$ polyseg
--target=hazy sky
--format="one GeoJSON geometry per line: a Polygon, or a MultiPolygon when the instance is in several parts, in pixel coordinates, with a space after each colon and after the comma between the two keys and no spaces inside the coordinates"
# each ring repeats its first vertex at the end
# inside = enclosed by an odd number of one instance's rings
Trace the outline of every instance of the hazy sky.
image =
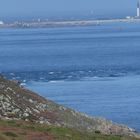
{"type": "Polygon", "coordinates": [[[82,13],[80,14],[88,13],[90,14],[92,10],[94,12],[92,13],[96,15],[111,14],[118,14],[125,13],[126,15],[131,14],[135,14],[136,10],[136,6],[137,0],[0,0],[0,17],[21,16],[44,16],[62,14],[67,15],[77,14],[82,13]]]}

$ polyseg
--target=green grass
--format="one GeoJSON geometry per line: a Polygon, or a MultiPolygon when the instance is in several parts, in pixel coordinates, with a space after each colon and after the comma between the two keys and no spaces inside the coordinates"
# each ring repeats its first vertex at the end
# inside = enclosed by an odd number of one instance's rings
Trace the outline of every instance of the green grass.
{"type": "Polygon", "coordinates": [[[88,133],[85,132],[85,133],[71,129],[65,128],[54,128],[56,127],[52,128],[49,130],[52,135],[54,135],[56,140],[121,140],[122,137],[118,136],[110,136],[98,134],[88,133]]]}
{"type": "Polygon", "coordinates": [[[9,137],[18,137],[17,134],[16,134],[12,132],[4,132],[3,134],[9,137]]]}
{"type": "MultiPolygon", "coordinates": [[[[14,129],[18,129],[22,132],[14,131],[12,131],[0,132],[0,140],[22,140],[27,139],[27,136],[29,132],[38,132],[44,134],[46,133],[53,137],[54,140],[140,140],[140,139],[133,138],[129,137],[122,136],[109,136],[100,134],[100,132],[94,133],[81,132],[77,130],[67,128],[51,126],[42,125],[30,123],[25,122],[21,121],[0,121],[0,126],[7,127],[12,127],[14,129]]],[[[45,138],[44,140],[46,140],[45,138]]]]}

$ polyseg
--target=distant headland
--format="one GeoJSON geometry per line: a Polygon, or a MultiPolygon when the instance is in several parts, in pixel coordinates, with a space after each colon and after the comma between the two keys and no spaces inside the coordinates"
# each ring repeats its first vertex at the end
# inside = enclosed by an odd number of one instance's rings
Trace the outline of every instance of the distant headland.
{"type": "Polygon", "coordinates": [[[35,20],[27,21],[17,21],[9,23],[6,23],[2,21],[0,21],[0,28],[39,28],[56,27],[61,27],[78,26],[90,26],[90,25],[92,26],[104,24],[110,23],[125,22],[140,22],[140,4],[138,0],[136,10],[136,16],[127,16],[124,18],[120,18],[116,19],[118,18],[110,19],[102,19],[86,20],[66,20],[68,21],[64,20],[60,21],[44,20],[39,19],[35,20]]]}
{"type": "Polygon", "coordinates": [[[18,21],[10,23],[5,23],[2,21],[0,21],[0,28],[39,28],[56,27],[63,27],[80,26],[95,26],[105,24],[111,23],[126,22],[126,23],[129,22],[136,22],[140,23],[140,18],[137,18],[127,17],[123,19],[110,19],[94,20],[75,20],[71,21],[73,20],[67,21],[44,21],[46,20],[42,21],[41,20],[31,21],[18,21]]]}

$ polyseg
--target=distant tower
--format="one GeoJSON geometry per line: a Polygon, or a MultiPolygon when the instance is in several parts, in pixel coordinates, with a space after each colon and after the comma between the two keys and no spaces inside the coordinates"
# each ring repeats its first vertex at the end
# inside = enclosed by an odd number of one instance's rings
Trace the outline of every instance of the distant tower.
{"type": "Polygon", "coordinates": [[[140,5],[138,0],[137,7],[137,17],[140,17],[140,5]]]}

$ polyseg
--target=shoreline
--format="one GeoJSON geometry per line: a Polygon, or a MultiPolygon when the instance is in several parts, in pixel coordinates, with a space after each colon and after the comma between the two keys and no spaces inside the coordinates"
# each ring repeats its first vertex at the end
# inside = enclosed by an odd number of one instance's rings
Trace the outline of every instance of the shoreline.
{"type": "Polygon", "coordinates": [[[97,117],[92,117],[74,110],[58,104],[52,101],[41,96],[34,92],[29,90],[24,87],[20,86],[19,82],[5,79],[5,77],[1,76],[0,77],[0,105],[3,109],[0,113],[0,120],[9,120],[13,121],[15,120],[24,121],[29,122],[27,123],[33,122],[36,124],[54,126],[62,128],[66,128],[73,129],[83,132],[89,132],[94,134],[94,133],[98,132],[98,134],[116,136],[125,136],[129,137],[140,138],[140,134],[134,129],[122,124],[118,124],[106,119],[97,117]]]}
{"type": "Polygon", "coordinates": [[[96,20],[79,20],[75,21],[77,20],[71,21],[35,21],[23,22],[17,21],[12,23],[8,23],[0,24],[0,29],[7,28],[42,28],[59,27],[67,27],[84,26],[98,26],[103,24],[116,23],[122,22],[127,23],[127,22],[136,23],[140,23],[140,19],[135,18],[131,18],[129,19],[112,19],[96,20]]]}

